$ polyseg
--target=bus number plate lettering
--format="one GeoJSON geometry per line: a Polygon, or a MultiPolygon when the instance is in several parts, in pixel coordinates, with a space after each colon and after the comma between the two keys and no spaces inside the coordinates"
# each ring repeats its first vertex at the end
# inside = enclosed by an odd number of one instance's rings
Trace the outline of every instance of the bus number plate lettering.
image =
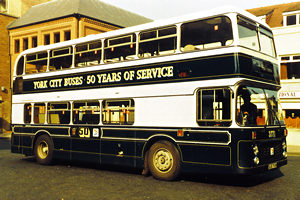
{"type": "Polygon", "coordinates": [[[272,163],[268,165],[268,170],[274,169],[277,168],[277,163],[272,163]]]}

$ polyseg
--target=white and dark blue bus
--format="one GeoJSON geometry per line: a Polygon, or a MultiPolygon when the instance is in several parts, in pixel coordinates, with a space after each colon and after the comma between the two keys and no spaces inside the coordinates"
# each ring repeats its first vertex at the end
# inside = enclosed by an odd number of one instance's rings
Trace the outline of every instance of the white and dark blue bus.
{"type": "Polygon", "coordinates": [[[57,159],[134,167],[143,170],[144,175],[149,172],[156,178],[164,180],[174,180],[182,170],[206,173],[250,174],[275,169],[287,164],[286,129],[282,119],[278,96],[280,85],[277,61],[272,32],[267,25],[258,21],[253,15],[235,8],[223,8],[154,22],[50,45],[30,49],[21,53],[16,62],[13,80],[11,152],[30,156],[34,155],[39,164],[48,164],[57,159]]]}

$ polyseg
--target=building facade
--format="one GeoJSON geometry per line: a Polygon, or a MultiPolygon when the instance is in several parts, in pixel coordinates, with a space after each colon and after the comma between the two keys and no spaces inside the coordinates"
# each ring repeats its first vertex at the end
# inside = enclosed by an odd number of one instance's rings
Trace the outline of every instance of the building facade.
{"type": "Polygon", "coordinates": [[[3,13],[8,14],[13,16],[18,17],[22,16],[26,11],[34,5],[40,4],[46,2],[50,0],[0,0],[0,12],[3,13]]]}
{"type": "MultiPolygon", "coordinates": [[[[9,65],[5,69],[7,73],[1,73],[0,78],[6,81],[6,88],[7,97],[11,95],[12,82],[10,81],[14,70],[15,61],[20,53],[24,50],[42,45],[47,45],[86,36],[91,34],[95,34],[109,31],[145,23],[152,21],[152,20],[136,14],[102,2],[101,0],[55,0],[51,1],[47,0],[0,0],[1,4],[0,9],[4,12],[9,12],[17,16],[22,15],[8,25],[4,25],[1,31],[6,31],[7,43],[6,45],[7,55],[10,55],[10,59],[5,59],[9,65]],[[38,2],[43,4],[34,5],[38,2]],[[13,8],[11,7],[14,2],[13,8]]],[[[9,130],[11,118],[11,98],[3,98],[3,103],[5,110],[2,115],[5,113],[5,127],[1,126],[6,130],[9,130]]],[[[1,110],[0,117],[1,119],[1,110]]]]}
{"type": "Polygon", "coordinates": [[[251,9],[248,11],[260,18],[272,28],[274,35],[277,52],[280,62],[280,74],[282,87],[279,94],[283,111],[285,115],[285,121],[288,128],[300,128],[300,1],[291,3],[251,9]]]}
{"type": "Polygon", "coordinates": [[[0,13],[0,133],[1,133],[5,130],[9,130],[10,128],[11,105],[11,98],[10,81],[11,79],[10,68],[9,43],[9,39],[8,32],[6,28],[7,25],[11,22],[17,18],[14,17],[6,14],[0,13]]]}

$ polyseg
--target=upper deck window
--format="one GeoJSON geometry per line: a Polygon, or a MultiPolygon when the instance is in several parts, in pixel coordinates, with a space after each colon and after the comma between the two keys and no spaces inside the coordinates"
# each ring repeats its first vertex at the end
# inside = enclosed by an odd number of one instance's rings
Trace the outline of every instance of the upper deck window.
{"type": "Polygon", "coordinates": [[[274,45],[272,32],[262,27],[259,28],[260,32],[260,40],[261,50],[262,52],[272,56],[274,57],[276,56],[275,51],[275,47],[274,45]]]}
{"type": "Polygon", "coordinates": [[[104,58],[106,62],[113,62],[127,60],[134,59],[136,54],[136,38],[135,34],[129,34],[131,35],[119,36],[121,37],[112,38],[105,40],[105,48],[104,52],[105,58],[104,58]]]}
{"type": "Polygon", "coordinates": [[[95,41],[93,42],[84,44],[80,44],[76,46],[75,51],[76,49],[75,56],[75,66],[81,67],[86,66],[95,65],[100,64],[101,58],[101,51],[102,45],[101,41],[95,41]]]}
{"type": "Polygon", "coordinates": [[[184,23],[181,28],[181,50],[186,51],[206,49],[213,48],[230,45],[233,41],[232,27],[231,22],[229,18],[224,16],[225,17],[218,17],[210,19],[196,21],[184,23]]]}
{"type": "MultiPolygon", "coordinates": [[[[46,72],[47,68],[47,59],[48,55],[47,52],[37,52],[39,53],[32,54],[28,54],[26,57],[25,73],[28,74],[36,73],[41,72],[46,72]]],[[[18,70],[17,73],[18,75],[18,70]]]]}
{"type": "Polygon", "coordinates": [[[151,30],[145,31],[140,33],[139,40],[139,56],[142,57],[146,57],[162,55],[166,55],[170,54],[175,53],[177,41],[176,29],[175,25],[171,27],[162,28],[151,30]]]}
{"type": "Polygon", "coordinates": [[[238,19],[238,27],[239,37],[239,41],[241,45],[255,50],[259,51],[260,47],[259,46],[258,34],[257,27],[255,23],[247,20],[241,19],[239,16],[238,19]]]}
{"type": "Polygon", "coordinates": [[[51,71],[58,70],[62,69],[69,68],[72,66],[73,48],[71,47],[64,47],[64,48],[52,50],[50,53],[50,61],[49,70],[51,71]]]}

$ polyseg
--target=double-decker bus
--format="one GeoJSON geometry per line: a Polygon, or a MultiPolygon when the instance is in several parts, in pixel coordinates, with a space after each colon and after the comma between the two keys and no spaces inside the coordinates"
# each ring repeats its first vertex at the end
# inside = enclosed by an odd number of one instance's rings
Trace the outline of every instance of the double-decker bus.
{"type": "Polygon", "coordinates": [[[144,174],[151,173],[156,179],[173,180],[183,171],[194,171],[204,173],[250,174],[279,168],[287,163],[286,129],[282,119],[278,96],[280,85],[278,66],[272,33],[267,25],[258,21],[253,15],[235,8],[222,8],[154,22],[45,46],[41,46],[21,52],[16,62],[13,80],[11,152],[30,156],[34,155],[39,164],[49,164],[55,159],[61,159],[102,164],[126,166],[142,169],[144,174]]]}

